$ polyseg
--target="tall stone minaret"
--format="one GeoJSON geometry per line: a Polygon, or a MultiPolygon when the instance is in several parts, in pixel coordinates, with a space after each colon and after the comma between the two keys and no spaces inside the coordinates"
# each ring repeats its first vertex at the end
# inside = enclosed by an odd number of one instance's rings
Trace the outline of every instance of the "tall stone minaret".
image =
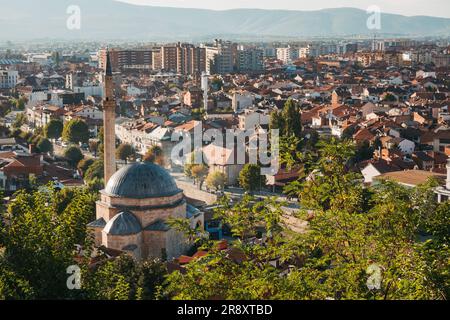
{"type": "Polygon", "coordinates": [[[446,167],[447,171],[446,188],[448,190],[450,190],[450,159],[448,159],[446,167]]]}
{"type": "Polygon", "coordinates": [[[105,185],[116,171],[115,146],[115,113],[116,105],[114,95],[114,87],[112,73],[112,68],[109,51],[107,54],[106,60],[107,59],[104,82],[104,98],[103,103],[104,125],[104,171],[105,185]]]}

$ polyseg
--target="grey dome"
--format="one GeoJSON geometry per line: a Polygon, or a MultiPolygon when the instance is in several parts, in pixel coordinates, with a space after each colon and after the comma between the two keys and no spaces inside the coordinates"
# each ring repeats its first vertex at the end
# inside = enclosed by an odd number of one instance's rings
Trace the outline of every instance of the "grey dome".
{"type": "Polygon", "coordinates": [[[124,211],[114,216],[105,226],[104,230],[107,234],[114,235],[133,235],[138,233],[142,231],[141,226],[137,218],[131,213],[127,211],[124,211]]]}
{"type": "Polygon", "coordinates": [[[108,195],[127,198],[138,199],[172,196],[182,192],[177,186],[171,175],[163,168],[157,165],[150,163],[137,163],[123,167],[112,176],[108,182],[105,191],[108,195]]]}

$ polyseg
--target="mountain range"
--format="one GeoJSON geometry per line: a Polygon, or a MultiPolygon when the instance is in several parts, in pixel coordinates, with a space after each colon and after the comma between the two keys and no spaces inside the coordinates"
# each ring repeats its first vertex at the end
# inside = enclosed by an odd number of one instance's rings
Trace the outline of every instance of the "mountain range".
{"type": "MultiPolygon", "coordinates": [[[[355,35],[372,36],[374,31],[367,28],[366,22],[369,16],[364,10],[349,8],[327,9],[316,11],[265,10],[255,9],[240,9],[220,11],[196,9],[141,6],[119,2],[114,0],[0,0],[0,40],[48,39],[125,40],[159,41],[164,40],[193,40],[210,39],[218,36],[254,39],[269,38],[300,38],[350,36],[355,35]],[[81,10],[81,30],[69,30],[66,26],[66,22],[70,15],[66,9],[71,5],[78,5],[81,10]]],[[[381,18],[381,30],[375,31],[379,36],[450,36],[450,19],[424,16],[405,17],[401,15],[382,13],[381,18]]]]}

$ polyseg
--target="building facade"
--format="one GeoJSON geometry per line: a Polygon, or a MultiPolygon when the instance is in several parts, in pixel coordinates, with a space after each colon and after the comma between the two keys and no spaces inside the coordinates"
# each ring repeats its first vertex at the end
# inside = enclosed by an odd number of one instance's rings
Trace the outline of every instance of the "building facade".
{"type": "Polygon", "coordinates": [[[106,68],[107,58],[107,54],[109,54],[112,69],[113,73],[125,69],[153,69],[153,48],[144,48],[142,49],[101,49],[99,52],[99,68],[104,69],[106,68]]]}
{"type": "Polygon", "coordinates": [[[237,71],[241,73],[260,73],[264,71],[264,51],[261,49],[246,49],[238,51],[237,66],[237,71]]]}
{"type": "Polygon", "coordinates": [[[18,71],[10,70],[0,70],[0,89],[10,89],[14,88],[17,84],[19,76],[18,71]]]}

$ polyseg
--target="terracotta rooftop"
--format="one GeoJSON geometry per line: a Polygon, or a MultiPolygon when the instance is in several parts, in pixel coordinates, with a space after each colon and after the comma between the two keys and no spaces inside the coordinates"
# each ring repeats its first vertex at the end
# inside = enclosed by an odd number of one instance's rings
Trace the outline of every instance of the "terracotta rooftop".
{"type": "Polygon", "coordinates": [[[401,184],[409,186],[415,186],[423,184],[427,182],[429,178],[437,178],[441,182],[445,181],[446,175],[436,173],[427,171],[417,170],[409,170],[405,171],[398,171],[385,173],[373,179],[380,180],[389,180],[394,181],[401,184]]]}

